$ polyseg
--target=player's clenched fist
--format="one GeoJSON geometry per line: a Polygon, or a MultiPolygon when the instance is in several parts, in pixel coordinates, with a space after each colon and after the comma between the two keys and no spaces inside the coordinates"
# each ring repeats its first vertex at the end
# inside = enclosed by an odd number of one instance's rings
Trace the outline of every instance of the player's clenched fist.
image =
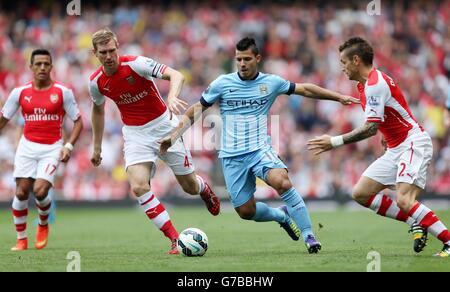
{"type": "Polygon", "coordinates": [[[71,154],[71,150],[66,147],[62,147],[61,149],[60,156],[60,161],[66,163],[70,158],[71,154]]]}
{"type": "Polygon", "coordinates": [[[171,136],[168,136],[159,141],[160,145],[160,152],[161,154],[165,154],[170,147],[172,146],[172,141],[171,136]]]}
{"type": "Polygon", "coordinates": [[[91,158],[91,162],[93,165],[94,166],[99,166],[101,163],[102,159],[101,155],[101,151],[94,151],[94,152],[91,158]]]}

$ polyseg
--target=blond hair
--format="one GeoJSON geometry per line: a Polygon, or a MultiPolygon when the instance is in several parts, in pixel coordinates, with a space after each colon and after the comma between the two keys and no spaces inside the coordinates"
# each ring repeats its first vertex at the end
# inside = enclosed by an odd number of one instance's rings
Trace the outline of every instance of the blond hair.
{"type": "Polygon", "coordinates": [[[97,50],[97,45],[100,44],[107,44],[112,39],[115,41],[116,45],[117,46],[118,46],[118,42],[117,37],[114,32],[113,32],[108,28],[104,28],[99,30],[92,35],[92,44],[94,48],[94,50],[97,50]]]}

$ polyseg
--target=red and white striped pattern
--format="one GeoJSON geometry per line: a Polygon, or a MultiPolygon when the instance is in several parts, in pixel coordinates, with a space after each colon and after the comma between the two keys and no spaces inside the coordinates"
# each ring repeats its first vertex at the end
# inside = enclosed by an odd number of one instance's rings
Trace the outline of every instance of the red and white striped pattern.
{"type": "Polygon", "coordinates": [[[166,237],[170,238],[171,240],[178,238],[178,234],[171,222],[170,217],[168,213],[163,205],[156,197],[152,192],[149,192],[138,198],[139,202],[147,216],[156,226],[159,229],[164,233],[166,237]]]}
{"type": "Polygon", "coordinates": [[[366,207],[371,209],[381,216],[388,217],[400,221],[405,222],[411,226],[414,222],[414,219],[410,217],[406,214],[400,210],[396,203],[393,202],[391,198],[386,195],[382,194],[378,194],[370,197],[366,207]]]}
{"type": "Polygon", "coordinates": [[[26,234],[27,217],[28,213],[28,200],[21,201],[15,196],[13,200],[12,206],[13,218],[15,226],[17,233],[17,238],[19,239],[23,239],[27,237],[26,234]]]}
{"type": "Polygon", "coordinates": [[[36,199],[36,205],[38,209],[39,219],[39,224],[42,226],[44,226],[48,224],[48,218],[50,213],[51,203],[51,197],[49,196],[47,196],[44,200],[40,201],[36,199]]]}
{"type": "Polygon", "coordinates": [[[450,233],[446,227],[434,213],[434,212],[424,205],[418,202],[417,201],[409,212],[408,215],[415,219],[418,223],[430,233],[441,241],[445,244],[450,244],[450,233]]]}

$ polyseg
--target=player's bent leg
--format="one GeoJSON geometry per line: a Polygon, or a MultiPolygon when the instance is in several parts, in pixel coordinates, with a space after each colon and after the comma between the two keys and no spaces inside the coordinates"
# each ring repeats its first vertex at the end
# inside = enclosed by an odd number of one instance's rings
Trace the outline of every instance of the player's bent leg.
{"type": "Polygon", "coordinates": [[[375,195],[388,187],[370,178],[363,176],[361,176],[359,180],[352,190],[352,197],[356,202],[365,207],[368,207],[368,204],[371,198],[375,195]]]}
{"type": "MultiPolygon", "coordinates": [[[[397,183],[397,205],[404,213],[408,214],[408,213],[416,202],[416,199],[420,194],[422,190],[417,186],[406,183],[397,183]]],[[[418,222],[414,221],[414,222],[411,226],[410,231],[413,235],[413,250],[417,253],[421,252],[425,247],[427,243],[427,237],[428,233],[426,228],[422,227],[418,222]]]]}
{"type": "Polygon", "coordinates": [[[290,217],[287,211],[287,206],[282,206],[279,208],[273,208],[262,202],[256,202],[254,198],[252,198],[243,205],[235,208],[236,211],[242,219],[247,220],[252,220],[256,222],[267,222],[274,221],[280,224],[280,225],[288,234],[293,240],[298,240],[300,236],[300,231],[294,221],[290,217]]]}
{"type": "Polygon", "coordinates": [[[13,200],[12,207],[13,216],[15,227],[17,234],[17,241],[15,245],[11,249],[11,251],[19,251],[28,249],[28,244],[26,232],[28,209],[28,200],[30,191],[33,185],[34,179],[28,178],[16,178],[16,192],[15,196],[13,200]]]}
{"type": "Polygon", "coordinates": [[[192,195],[199,195],[200,192],[202,187],[205,185],[201,185],[194,171],[192,173],[184,175],[175,175],[176,178],[183,190],[185,192],[192,195]]]}
{"type": "Polygon", "coordinates": [[[321,248],[320,242],[316,239],[312,229],[312,223],[306,206],[301,196],[293,187],[291,182],[289,179],[287,171],[285,168],[274,168],[269,170],[266,176],[266,182],[276,190],[286,204],[288,212],[292,219],[293,219],[300,230],[309,253],[317,253],[321,248]]]}
{"type": "Polygon", "coordinates": [[[360,204],[372,210],[379,215],[407,223],[410,227],[409,232],[413,232],[414,244],[414,250],[418,252],[422,251],[426,244],[427,236],[426,230],[416,223],[414,219],[409,216],[388,196],[381,193],[382,190],[388,187],[366,176],[362,176],[353,190],[352,197],[360,204]]]}
{"type": "Polygon", "coordinates": [[[284,205],[277,208],[280,210],[285,214],[285,221],[283,222],[279,222],[281,228],[283,228],[294,241],[298,241],[300,237],[301,233],[300,229],[298,227],[290,216],[288,212],[288,209],[286,205],[284,205]]]}
{"type": "Polygon", "coordinates": [[[48,223],[48,218],[50,211],[51,203],[51,199],[48,193],[52,185],[49,181],[42,179],[36,179],[33,190],[36,198],[36,203],[38,210],[39,222],[36,235],[35,246],[36,249],[43,249],[48,243],[49,228],[48,223]]]}
{"type": "Polygon", "coordinates": [[[184,191],[192,195],[200,195],[210,213],[215,216],[220,213],[220,201],[211,188],[200,176],[195,174],[195,172],[185,175],[175,175],[177,180],[184,191]]]}
{"type": "Polygon", "coordinates": [[[154,167],[152,162],[144,162],[146,163],[141,163],[133,165],[128,166],[126,171],[128,176],[130,187],[132,194],[138,198],[150,191],[150,185],[149,183],[150,179],[150,175],[153,167],[154,167]]]}
{"type": "MultiPolygon", "coordinates": [[[[409,216],[416,220],[417,223],[428,232],[440,240],[444,245],[443,250],[445,251],[448,245],[450,245],[450,233],[447,228],[439,218],[433,211],[423,204],[416,201],[417,196],[422,192],[422,189],[415,185],[410,184],[406,183],[397,183],[398,197],[398,203],[401,208],[405,211],[409,208],[408,215],[409,216]]],[[[414,247],[416,248],[416,238],[414,247]]],[[[441,252],[436,255],[440,255],[442,251],[441,252]]],[[[426,244],[426,238],[425,241],[426,244]]]]}
{"type": "Polygon", "coordinates": [[[256,202],[254,198],[252,196],[247,202],[240,206],[236,207],[235,206],[235,210],[242,219],[247,220],[253,220],[254,217],[256,213],[256,202]]]}
{"type": "Polygon", "coordinates": [[[407,213],[403,212],[392,199],[388,196],[380,192],[385,189],[389,187],[382,184],[368,177],[362,176],[353,190],[352,195],[355,201],[363,206],[372,210],[378,214],[378,215],[394,219],[400,221],[405,222],[409,225],[412,226],[415,220],[407,215],[407,213]]]}
{"type": "Polygon", "coordinates": [[[178,237],[178,233],[172,223],[169,214],[162,203],[158,199],[151,191],[150,184],[150,175],[154,166],[152,162],[146,162],[126,167],[132,194],[136,196],[139,203],[147,216],[154,224],[171,242],[171,246],[168,254],[178,254],[176,247],[176,242],[178,237]]]}

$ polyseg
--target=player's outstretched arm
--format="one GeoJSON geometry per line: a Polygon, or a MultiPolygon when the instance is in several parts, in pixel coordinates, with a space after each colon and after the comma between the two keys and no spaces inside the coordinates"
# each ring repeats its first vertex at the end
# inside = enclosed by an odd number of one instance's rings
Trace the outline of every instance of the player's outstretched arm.
{"type": "Polygon", "coordinates": [[[69,139],[61,150],[61,162],[67,162],[70,158],[73,147],[78,139],[80,135],[83,128],[83,124],[82,119],[80,116],[78,119],[74,121],[74,125],[71,133],[69,139]]]}
{"type": "Polygon", "coordinates": [[[325,135],[309,140],[307,144],[308,146],[308,150],[313,151],[313,155],[318,155],[322,153],[338,147],[344,144],[348,144],[360,141],[368,138],[375,135],[378,132],[379,123],[367,122],[364,125],[348,133],[338,136],[333,136],[325,135]]]}
{"type": "Polygon", "coordinates": [[[170,147],[174,144],[176,140],[178,140],[193,123],[200,118],[202,114],[208,107],[206,107],[199,102],[198,102],[187,109],[186,113],[182,117],[177,127],[173,130],[171,134],[159,141],[161,145],[160,146],[160,153],[165,154],[170,147]]]}
{"type": "Polygon", "coordinates": [[[310,83],[295,83],[295,94],[301,95],[307,97],[316,99],[331,100],[337,101],[345,105],[349,105],[353,103],[360,103],[359,99],[355,98],[351,96],[343,95],[337,92],[332,91],[310,83]]]}
{"type": "Polygon", "coordinates": [[[95,166],[99,166],[101,163],[102,140],[104,129],[105,109],[104,111],[105,102],[100,105],[96,105],[94,102],[91,115],[92,126],[93,138],[93,148],[94,146],[93,153],[91,159],[91,163],[95,166]]]}
{"type": "Polygon", "coordinates": [[[179,108],[186,110],[188,103],[178,98],[180,96],[183,84],[185,79],[183,75],[178,71],[169,67],[167,67],[162,77],[165,80],[170,80],[170,87],[167,99],[168,101],[168,106],[171,111],[177,115],[181,113],[179,108]]]}

